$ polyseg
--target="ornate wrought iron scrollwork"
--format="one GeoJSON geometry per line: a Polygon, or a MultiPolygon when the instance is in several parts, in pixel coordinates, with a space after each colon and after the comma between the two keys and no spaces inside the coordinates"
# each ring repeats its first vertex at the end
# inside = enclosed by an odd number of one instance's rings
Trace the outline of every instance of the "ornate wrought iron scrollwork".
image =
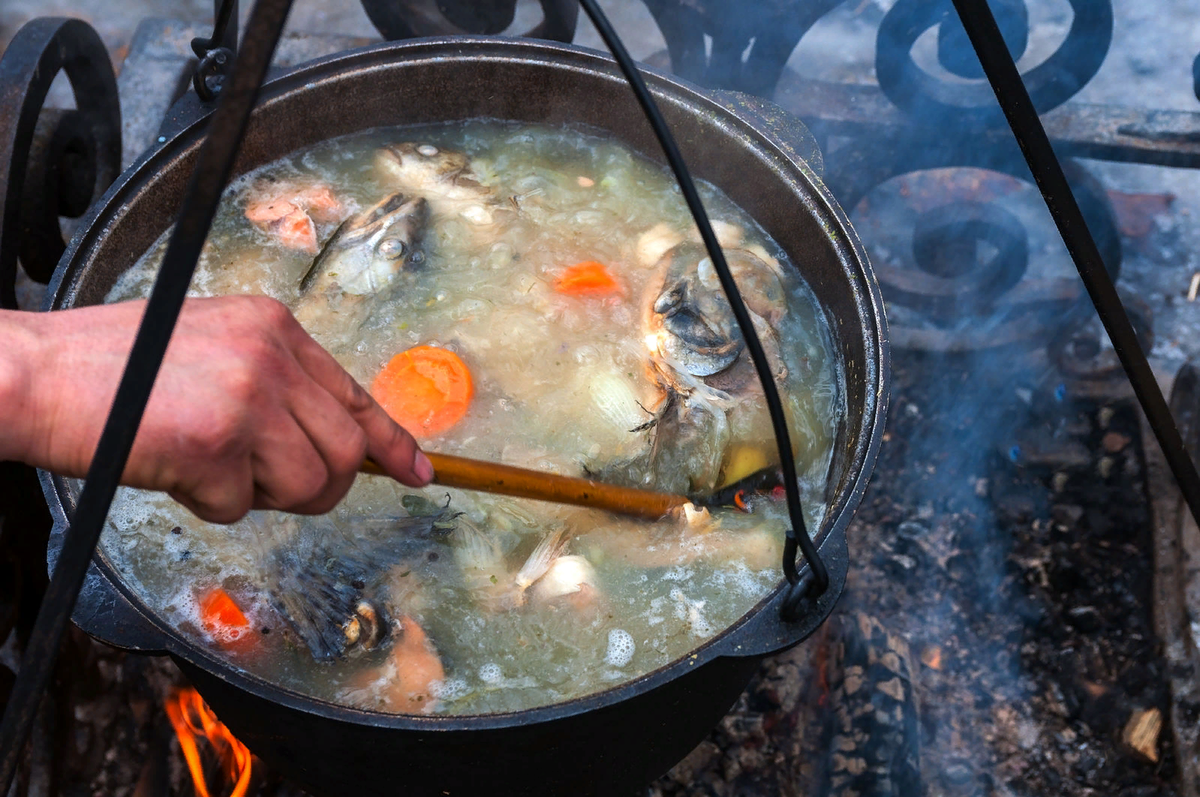
{"type": "MultiPolygon", "coordinates": [[[[1126,375],[1113,349],[1105,345],[1106,334],[1096,315],[1080,315],[1057,331],[1049,340],[1046,347],[1048,356],[1069,384],[1068,392],[1081,393],[1094,388],[1101,388],[1103,392],[1111,392],[1111,383],[1126,380],[1126,375]]],[[[1148,304],[1139,298],[1123,295],[1122,302],[1142,351],[1148,355],[1154,346],[1153,313],[1148,304]]]]}
{"type": "MultiPolygon", "coordinates": [[[[938,27],[937,40],[938,63],[956,76],[969,79],[984,79],[984,74],[960,20],[956,15],[947,15],[938,27]]],[[[989,0],[1004,40],[1014,59],[1019,59],[1026,51],[1029,39],[1029,13],[1024,0],[989,0]]]]}
{"type": "Polygon", "coordinates": [[[1193,63],[1193,83],[1194,93],[1200,100],[1200,56],[1199,54],[1193,63]]]}
{"type": "Polygon", "coordinates": [[[880,280],[894,300],[920,309],[930,316],[952,318],[990,313],[996,300],[1016,285],[1024,276],[1029,263],[1028,235],[1020,220],[1000,205],[976,202],[960,202],[926,211],[919,216],[913,230],[912,247],[916,271],[889,271],[888,278],[880,280]],[[980,252],[984,247],[994,250],[988,256],[980,252]]]}
{"type": "MultiPolygon", "coordinates": [[[[501,33],[514,23],[517,0],[490,0],[486,2],[473,2],[469,0],[361,0],[364,9],[371,21],[384,38],[391,40],[428,36],[475,34],[493,35],[501,33]]],[[[543,14],[543,21],[521,35],[528,37],[569,42],[573,39],[579,10],[577,0],[539,0],[543,14]]]]}
{"type": "Polygon", "coordinates": [[[37,18],[19,30],[0,60],[0,307],[16,308],[15,280],[18,258],[31,278],[46,283],[65,248],[58,217],[79,217],[119,174],[121,153],[120,120],[116,81],[106,48],[93,28],[78,19],[37,18]],[[52,82],[60,71],[65,71],[74,90],[76,110],[44,109],[43,105],[52,82]]]}
{"type": "MultiPolygon", "coordinates": [[[[958,199],[921,212],[912,226],[911,257],[900,258],[902,265],[874,263],[886,299],[894,309],[907,308],[929,323],[926,327],[907,325],[899,313],[892,313],[891,324],[894,345],[937,350],[966,350],[1027,341],[1041,343],[1087,305],[1086,296],[1073,274],[1052,278],[1026,273],[1030,263],[1026,232],[1020,220],[996,203],[958,199]],[[970,319],[988,319],[986,334],[970,319]]],[[[826,154],[828,184],[847,208],[854,208],[875,187],[904,174],[942,168],[971,168],[992,171],[1027,183],[1031,178],[1015,146],[978,148],[969,140],[954,146],[932,147],[926,133],[918,130],[882,145],[857,138],[826,154]]],[[[1122,259],[1120,236],[1108,197],[1100,183],[1075,161],[1063,161],[1063,167],[1110,273],[1116,278],[1122,259]]]]}
{"type": "MultiPolygon", "coordinates": [[[[899,0],[882,19],[876,38],[876,74],[881,88],[892,101],[918,123],[933,124],[946,120],[959,127],[1003,126],[1006,122],[987,83],[962,83],[943,80],[925,71],[912,57],[912,47],[927,30],[939,25],[939,55],[945,67],[960,74],[978,69],[978,62],[968,48],[966,54],[955,41],[966,38],[949,1],[899,0]]],[[[1075,14],[1065,40],[1051,56],[1022,76],[1037,111],[1041,114],[1058,106],[1078,92],[1097,72],[1111,44],[1113,28],[1112,0],[1068,0],[1075,14]]],[[[1028,39],[1028,30],[1022,36],[1014,29],[1023,21],[1027,28],[1028,19],[1011,8],[1022,0],[1008,0],[994,3],[1002,12],[1005,39],[1016,58],[1024,48],[1015,46],[1028,39]]]]}

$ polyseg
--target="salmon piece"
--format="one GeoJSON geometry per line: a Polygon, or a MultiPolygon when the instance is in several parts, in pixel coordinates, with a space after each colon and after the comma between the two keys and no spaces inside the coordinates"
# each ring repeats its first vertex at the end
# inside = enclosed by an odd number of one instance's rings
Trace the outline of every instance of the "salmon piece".
{"type": "Polygon", "coordinates": [[[294,196],[292,201],[304,208],[313,220],[318,223],[327,223],[340,222],[344,217],[347,211],[345,205],[336,197],[331,189],[325,185],[317,185],[303,189],[294,196]]]}
{"type": "Polygon", "coordinates": [[[316,255],[318,251],[317,233],[313,220],[309,215],[299,208],[295,208],[282,217],[270,223],[267,229],[287,248],[293,249],[316,255]]]}
{"type": "Polygon", "coordinates": [[[282,182],[269,185],[260,198],[250,201],[244,210],[245,217],[257,227],[273,235],[286,247],[315,255],[318,250],[315,223],[339,223],[347,212],[346,206],[336,196],[329,186],[320,184],[301,188],[292,183],[282,182]]]}
{"type": "Polygon", "coordinates": [[[396,712],[417,714],[429,712],[437,702],[432,692],[435,683],[441,682],[446,678],[443,665],[433,645],[420,625],[410,617],[406,615],[399,618],[400,631],[391,651],[391,658],[395,665],[395,678],[385,691],[386,709],[396,712]]]}
{"type": "Polygon", "coordinates": [[[280,197],[273,197],[252,202],[246,206],[245,217],[254,224],[264,229],[270,224],[300,209],[297,205],[280,197]]]}

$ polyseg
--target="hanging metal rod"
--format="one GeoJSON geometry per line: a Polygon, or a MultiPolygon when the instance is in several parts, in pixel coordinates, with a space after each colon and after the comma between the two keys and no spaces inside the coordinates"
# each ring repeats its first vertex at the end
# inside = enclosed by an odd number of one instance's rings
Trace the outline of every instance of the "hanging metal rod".
{"type": "Polygon", "coordinates": [[[642,108],[677,179],[682,193],[693,216],[735,317],[762,385],[780,455],[780,463],[791,525],[785,539],[783,569],[791,590],[784,603],[785,620],[795,619],[802,600],[823,594],[829,585],[828,572],[808,534],[803,516],[797,477],[786,419],[766,356],[707,216],[705,209],[675,140],[627,50],[595,0],[580,0],[581,5],[612,53],[642,108]],[[810,568],[810,575],[802,578],[796,566],[797,547],[801,548],[810,568]]]}
{"type": "Polygon", "coordinates": [[[87,476],[73,520],[68,528],[58,562],[46,591],[0,726],[0,794],[8,794],[40,700],[54,669],[57,654],[131,448],[225,184],[231,172],[239,146],[291,6],[291,0],[258,0],[251,13],[243,44],[199,152],[169,244],[87,476]]]}
{"type": "Polygon", "coordinates": [[[1186,449],[1180,434],[1086,223],[1070,189],[1062,169],[986,0],[953,0],[954,5],[993,90],[1083,282],[1193,516],[1200,523],[1200,475],[1186,449]]]}

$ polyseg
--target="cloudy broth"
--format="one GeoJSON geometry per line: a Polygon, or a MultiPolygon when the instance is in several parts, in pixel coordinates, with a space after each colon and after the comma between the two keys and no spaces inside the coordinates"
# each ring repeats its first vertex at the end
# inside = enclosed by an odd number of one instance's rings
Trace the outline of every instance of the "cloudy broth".
{"type": "MultiPolygon", "coordinates": [[[[265,294],[289,304],[309,330],[361,384],[369,386],[393,356],[418,345],[450,349],[468,366],[475,390],[464,417],[445,431],[417,437],[425,449],[575,476],[591,473],[633,483],[627,463],[646,457],[666,390],[648,362],[646,315],[666,246],[695,239],[694,226],[670,174],[615,142],[574,131],[474,122],[452,127],[376,130],[323,143],[246,174],[227,189],[193,283],[192,295],[265,294]],[[335,212],[308,207],[318,248],[344,228],[340,223],[397,190],[395,176],[380,166],[379,150],[399,142],[419,142],[427,151],[466,153],[472,174],[463,196],[431,184],[419,258],[382,288],[353,298],[299,290],[315,254],[283,244],[277,230],[247,221],[247,212],[262,196],[321,188],[337,199],[335,212]],[[617,284],[605,293],[563,291],[564,269],[589,260],[604,265],[617,284]]],[[[709,516],[646,522],[590,510],[440,487],[412,490],[382,477],[363,476],[336,510],[318,519],[257,511],[229,527],[202,523],[163,495],[121,489],[102,542],[108,555],[150,606],[177,627],[253,673],[307,695],[365,709],[466,714],[521,710],[598,692],[677,660],[741,616],[777,586],[787,510],[782,499],[764,496],[751,500],[752,514],[721,509],[709,516]],[[388,700],[388,688],[404,664],[391,637],[368,651],[319,662],[281,614],[280,590],[304,597],[314,577],[280,583],[282,551],[334,566],[318,577],[353,581],[378,608],[387,629],[422,629],[444,671],[421,708],[388,700]],[[515,586],[538,544],[557,535],[564,575],[576,575],[580,588],[556,594],[541,582],[515,586]],[[203,625],[202,596],[217,586],[235,598],[250,627],[235,638],[203,625]],[[433,533],[404,536],[388,519],[442,511],[433,533]]],[[[804,252],[788,257],[740,210],[708,185],[701,192],[727,249],[747,250],[779,277],[786,310],[772,320],[809,529],[818,528],[843,388],[825,322],[802,276],[804,252]]],[[[774,460],[774,443],[759,386],[743,382],[700,391],[721,414],[720,423],[700,423],[696,437],[717,430],[695,450],[720,463],[716,484],[774,460]]],[[[147,295],[162,255],[165,237],[111,291],[110,302],[147,295]]],[[[405,184],[405,194],[421,194],[423,187],[405,184]]]]}

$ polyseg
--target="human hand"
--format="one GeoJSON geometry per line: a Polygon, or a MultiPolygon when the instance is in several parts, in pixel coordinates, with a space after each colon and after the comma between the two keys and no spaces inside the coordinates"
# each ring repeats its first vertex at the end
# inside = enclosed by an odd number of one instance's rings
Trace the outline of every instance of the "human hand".
{"type": "MultiPolygon", "coordinates": [[[[315,514],[330,511],[349,489],[366,454],[392,477],[409,486],[424,486],[432,477],[432,468],[410,434],[396,424],[346,371],[302,329],[282,303],[264,297],[241,296],[186,300],[122,477],[122,484],[166,492],[204,520],[233,523],[252,508],[315,514]]],[[[0,394],[8,420],[0,433],[0,458],[15,459],[68,476],[84,477],[91,461],[146,303],[139,301],[45,313],[2,312],[0,319],[6,345],[0,353],[0,394]]]]}

